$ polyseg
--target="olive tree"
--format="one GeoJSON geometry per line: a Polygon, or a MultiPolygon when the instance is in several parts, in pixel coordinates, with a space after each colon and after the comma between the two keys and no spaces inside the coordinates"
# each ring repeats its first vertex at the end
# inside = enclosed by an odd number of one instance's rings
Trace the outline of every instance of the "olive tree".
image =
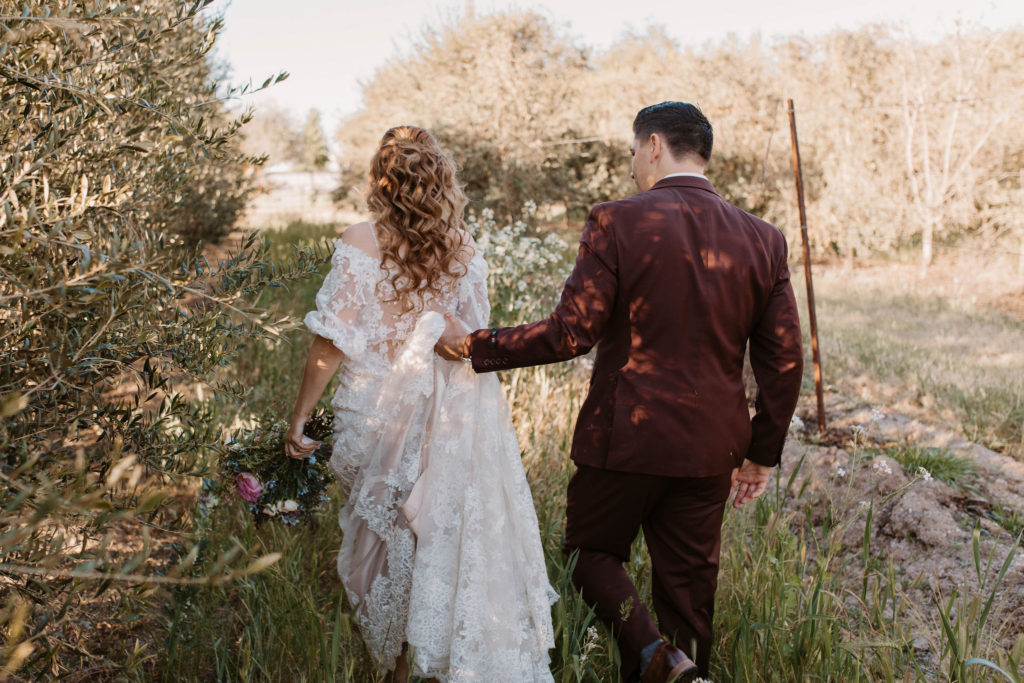
{"type": "Polygon", "coordinates": [[[77,0],[71,3],[25,0],[2,3],[0,11],[0,622],[4,635],[0,678],[19,671],[30,677],[55,676],[67,668],[60,644],[78,604],[112,586],[144,600],[165,583],[222,581],[266,564],[241,544],[203,577],[190,570],[199,553],[174,497],[189,493],[193,475],[201,474],[224,440],[209,405],[188,394],[190,386],[239,393],[218,381],[218,369],[230,362],[241,338],[279,333],[288,323],[269,320],[253,304],[260,290],[312,272],[323,257],[322,249],[307,249],[285,265],[267,260],[265,247],[252,235],[226,262],[212,268],[191,239],[223,233],[233,225],[249,191],[241,167],[252,162],[237,151],[235,135],[246,119],[227,116],[222,99],[234,92],[223,87],[208,56],[222,23],[201,13],[206,2],[77,0]],[[180,556],[156,561],[149,552],[161,534],[173,533],[180,556]]]}

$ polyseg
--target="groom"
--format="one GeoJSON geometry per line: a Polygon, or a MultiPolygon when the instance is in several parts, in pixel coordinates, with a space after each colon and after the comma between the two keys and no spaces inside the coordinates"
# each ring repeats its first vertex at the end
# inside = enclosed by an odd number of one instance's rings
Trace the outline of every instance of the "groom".
{"type": "Polygon", "coordinates": [[[546,320],[511,328],[470,332],[453,317],[437,348],[444,357],[471,359],[475,371],[484,372],[563,361],[597,348],[589,394],[579,413],[571,454],[577,468],[567,490],[566,552],[579,552],[572,580],[599,617],[611,626],[620,648],[624,680],[687,681],[708,672],[722,517],[730,494],[736,507],[760,496],[780,455],[801,386],[802,364],[801,331],[787,264],[787,244],[779,229],[723,201],[703,174],[712,152],[712,126],[695,105],[668,101],[640,110],[633,123],[632,176],[640,193],[592,208],[584,228],[576,263],[554,312],[546,320]],[[624,569],[634,540],[641,528],[652,559],[654,621],[624,569]],[[743,381],[744,351],[748,344],[758,391],[755,416],[749,416],[743,381]]]}

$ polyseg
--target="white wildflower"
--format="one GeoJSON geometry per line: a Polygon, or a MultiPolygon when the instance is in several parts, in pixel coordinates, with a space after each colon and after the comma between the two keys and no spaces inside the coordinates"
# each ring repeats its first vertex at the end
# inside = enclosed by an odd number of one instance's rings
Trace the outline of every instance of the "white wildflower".
{"type": "Polygon", "coordinates": [[[590,654],[597,646],[598,634],[597,629],[593,626],[589,626],[586,632],[586,638],[579,659],[580,664],[584,664],[588,659],[590,654]]]}
{"type": "Polygon", "coordinates": [[[852,433],[856,436],[863,436],[866,432],[865,428],[861,424],[857,424],[850,427],[852,433]]]}
{"type": "Polygon", "coordinates": [[[872,421],[876,422],[881,420],[885,418],[886,414],[882,411],[878,409],[872,409],[871,413],[871,417],[872,421]]]}
{"type": "Polygon", "coordinates": [[[921,477],[925,481],[931,481],[933,478],[929,470],[923,467],[918,467],[917,471],[917,475],[921,477]]]}
{"type": "Polygon", "coordinates": [[[835,475],[840,478],[844,478],[847,474],[846,470],[842,467],[838,467],[836,470],[835,475]]]}
{"type": "Polygon", "coordinates": [[[294,500],[289,499],[284,501],[279,501],[272,505],[266,505],[263,509],[264,513],[270,516],[275,516],[279,514],[284,514],[296,512],[300,510],[300,505],[294,500]]]}
{"type": "Polygon", "coordinates": [[[890,475],[892,474],[892,470],[890,464],[885,460],[877,458],[873,460],[872,469],[876,472],[881,474],[890,475]]]}
{"type": "Polygon", "coordinates": [[[863,509],[865,509],[869,508],[871,504],[868,501],[862,500],[858,502],[858,506],[863,509]]]}
{"type": "Polygon", "coordinates": [[[587,630],[587,636],[584,648],[585,652],[589,652],[597,647],[598,633],[596,627],[590,626],[587,630]]]}
{"type": "Polygon", "coordinates": [[[797,415],[793,415],[790,425],[790,429],[803,430],[805,426],[805,424],[801,418],[797,415]]]}

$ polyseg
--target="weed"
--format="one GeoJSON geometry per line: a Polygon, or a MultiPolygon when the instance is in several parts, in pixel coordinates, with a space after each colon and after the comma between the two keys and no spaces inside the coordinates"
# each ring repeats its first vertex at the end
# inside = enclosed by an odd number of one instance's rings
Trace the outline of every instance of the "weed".
{"type": "Polygon", "coordinates": [[[886,448],[881,451],[898,462],[907,474],[912,476],[923,469],[932,477],[951,485],[960,485],[975,472],[974,463],[969,459],[956,455],[946,448],[931,448],[908,444],[902,444],[886,448]]]}

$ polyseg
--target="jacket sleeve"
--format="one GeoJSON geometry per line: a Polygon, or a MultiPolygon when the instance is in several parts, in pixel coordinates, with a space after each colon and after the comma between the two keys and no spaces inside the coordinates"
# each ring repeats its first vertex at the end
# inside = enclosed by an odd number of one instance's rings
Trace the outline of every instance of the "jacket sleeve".
{"type": "Polygon", "coordinates": [[[550,317],[540,321],[497,330],[478,330],[471,335],[471,355],[474,368],[478,373],[565,361],[588,352],[602,336],[615,303],[618,285],[618,252],[608,213],[598,205],[592,209],[585,224],[575,265],[565,285],[558,304],[550,317]]]}
{"type": "Polygon", "coordinates": [[[765,309],[750,338],[750,360],[758,388],[752,427],[751,443],[746,457],[752,461],[767,466],[778,466],[785,440],[801,389],[803,368],[803,357],[800,322],[787,264],[788,250],[783,246],[781,259],[775,269],[776,278],[765,309]]]}

